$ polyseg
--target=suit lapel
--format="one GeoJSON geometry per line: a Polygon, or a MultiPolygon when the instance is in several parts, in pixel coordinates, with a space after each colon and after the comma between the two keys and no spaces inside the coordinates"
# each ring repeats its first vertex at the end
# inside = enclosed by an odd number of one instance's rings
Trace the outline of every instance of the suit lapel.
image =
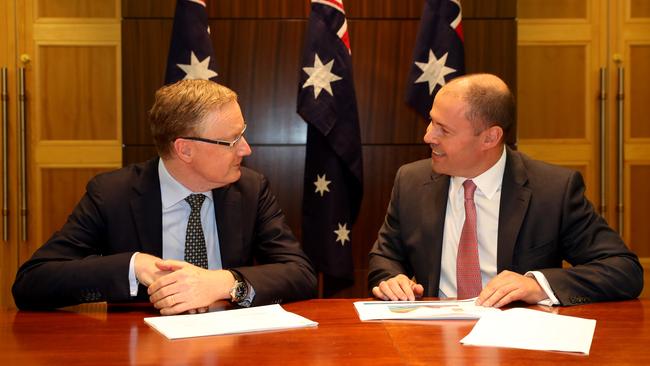
{"type": "Polygon", "coordinates": [[[428,283],[424,284],[426,296],[438,296],[441,267],[441,260],[444,229],[444,225],[450,180],[449,176],[432,173],[431,180],[425,183],[422,202],[429,202],[432,204],[425,204],[422,216],[425,221],[425,228],[431,228],[425,231],[424,236],[424,243],[431,243],[432,245],[425,245],[424,258],[423,260],[427,265],[425,270],[429,273],[428,283]]]}
{"type": "MultiPolygon", "coordinates": [[[[213,194],[220,250],[223,268],[229,268],[242,265],[242,258],[244,258],[242,251],[243,247],[243,240],[241,231],[242,223],[242,208],[241,192],[232,184],[221,188],[213,190],[213,194]]],[[[257,209],[253,207],[249,209],[257,209]]]]}
{"type": "Polygon", "coordinates": [[[527,183],[527,176],[525,168],[518,153],[514,152],[508,148],[506,164],[502,185],[501,198],[499,213],[498,244],[497,251],[497,274],[504,270],[512,270],[513,254],[518,235],[530,201],[531,194],[531,190],[524,185],[527,183]]]}
{"type": "Polygon", "coordinates": [[[136,193],[135,197],[131,201],[131,208],[133,213],[133,217],[142,251],[162,258],[162,206],[160,184],[157,167],[159,159],[153,159],[145,163],[138,176],[136,176],[133,188],[136,193]]]}

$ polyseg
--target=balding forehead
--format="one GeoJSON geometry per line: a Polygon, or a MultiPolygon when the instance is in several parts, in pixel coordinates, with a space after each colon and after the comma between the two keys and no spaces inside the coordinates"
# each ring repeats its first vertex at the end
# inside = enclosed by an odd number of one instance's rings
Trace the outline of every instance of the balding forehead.
{"type": "Polygon", "coordinates": [[[441,90],[454,91],[457,93],[461,93],[468,88],[472,86],[488,87],[503,90],[507,90],[508,88],[506,84],[500,78],[495,75],[483,73],[484,74],[474,74],[466,75],[453,79],[444,86],[441,90]]]}

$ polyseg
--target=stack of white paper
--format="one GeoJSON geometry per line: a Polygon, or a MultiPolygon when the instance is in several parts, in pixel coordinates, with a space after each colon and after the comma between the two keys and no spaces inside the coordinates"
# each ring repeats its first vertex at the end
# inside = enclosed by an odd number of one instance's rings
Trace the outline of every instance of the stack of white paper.
{"type": "Polygon", "coordinates": [[[466,345],[489,346],[541,350],[572,352],[582,353],[588,356],[597,320],[558,315],[524,308],[514,308],[498,313],[490,314],[483,317],[478,321],[472,330],[461,342],[466,345]]]}
{"type": "Polygon", "coordinates": [[[499,309],[484,307],[475,305],[475,299],[466,299],[468,300],[438,301],[400,301],[396,302],[388,301],[377,301],[355,302],[354,305],[361,321],[370,320],[390,319],[395,320],[426,320],[449,319],[477,319],[487,313],[500,312],[499,309]]]}
{"type": "Polygon", "coordinates": [[[318,323],[285,310],[279,305],[271,305],[232,310],[198,314],[167,316],[144,318],[145,322],[168,338],[173,339],[214,335],[218,335],[247,332],[275,330],[316,326],[318,323]]]}

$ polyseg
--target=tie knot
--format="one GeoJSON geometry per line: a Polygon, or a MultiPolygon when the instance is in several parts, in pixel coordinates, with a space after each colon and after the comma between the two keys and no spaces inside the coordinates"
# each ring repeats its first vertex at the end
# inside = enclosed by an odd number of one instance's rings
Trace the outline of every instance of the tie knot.
{"type": "Polygon", "coordinates": [[[474,194],[477,187],[473,181],[468,179],[463,182],[464,192],[464,198],[467,199],[472,199],[473,201],[474,194]]]}
{"type": "Polygon", "coordinates": [[[185,198],[185,199],[189,204],[192,210],[200,209],[204,200],[205,200],[206,196],[202,194],[190,194],[189,196],[185,198]]]}

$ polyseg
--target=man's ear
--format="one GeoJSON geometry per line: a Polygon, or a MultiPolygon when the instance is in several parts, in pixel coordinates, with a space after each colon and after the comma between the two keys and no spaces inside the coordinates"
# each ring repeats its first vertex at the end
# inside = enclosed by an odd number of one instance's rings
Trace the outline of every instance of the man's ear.
{"type": "Polygon", "coordinates": [[[498,126],[492,126],[484,131],[483,143],[485,148],[491,148],[495,146],[500,142],[503,137],[503,129],[498,126]]]}
{"type": "Polygon", "coordinates": [[[173,149],[176,156],[181,160],[185,162],[189,162],[192,160],[193,152],[193,148],[192,144],[188,141],[184,139],[176,139],[173,143],[173,149]]]}

